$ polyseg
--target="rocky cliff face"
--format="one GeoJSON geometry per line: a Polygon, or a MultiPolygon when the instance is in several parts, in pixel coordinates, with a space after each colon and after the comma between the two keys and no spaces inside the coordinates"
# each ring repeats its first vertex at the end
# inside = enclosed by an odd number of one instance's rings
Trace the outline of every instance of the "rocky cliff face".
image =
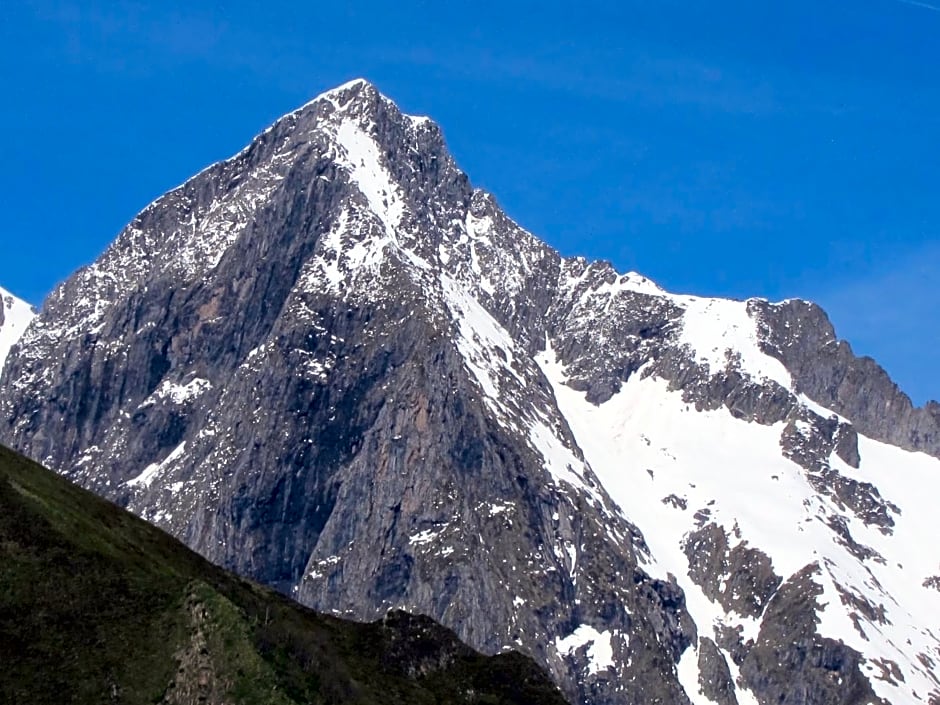
{"type": "Polygon", "coordinates": [[[313,607],[370,620],[397,606],[433,616],[484,652],[520,648],[546,667],[574,703],[778,702],[781,682],[810,694],[827,677],[857,684],[847,701],[828,694],[799,702],[902,702],[940,692],[934,669],[940,650],[929,616],[940,612],[940,594],[929,581],[940,572],[940,556],[929,552],[932,510],[919,487],[937,487],[940,473],[932,409],[914,410],[883,373],[836,341],[822,312],[803,302],[739,302],[671,295],[637,274],[620,275],[606,264],[564,259],[506,217],[490,195],[472,187],[448,154],[436,124],[403,114],[368,83],[357,81],[331,91],[278,121],[233,158],[209,168],[142,211],[100,259],[55,290],[7,364],[0,388],[1,440],[168,530],[217,563],[268,583],[313,607]],[[788,604],[804,615],[800,635],[812,657],[791,654],[788,604]],[[781,649],[790,655],[773,664],[766,649],[781,649]]]}

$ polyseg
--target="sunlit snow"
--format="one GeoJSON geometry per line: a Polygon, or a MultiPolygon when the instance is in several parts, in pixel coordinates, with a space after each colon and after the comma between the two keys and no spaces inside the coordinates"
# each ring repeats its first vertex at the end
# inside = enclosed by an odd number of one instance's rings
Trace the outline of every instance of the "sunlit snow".
{"type": "Polygon", "coordinates": [[[787,388],[791,388],[791,377],[783,364],[760,350],[755,321],[748,315],[747,302],[724,299],[671,295],[670,298],[685,309],[683,316],[680,343],[688,345],[694,352],[697,361],[707,364],[714,375],[728,366],[728,353],[739,356],[741,369],[757,380],[770,379],[787,388]]]}
{"type": "MultiPolygon", "coordinates": [[[[884,497],[902,508],[892,534],[887,535],[847,514],[846,518],[854,538],[892,560],[861,562],[837,541],[825,518],[844,513],[814,490],[800,467],[780,455],[781,424],[765,426],[736,419],[726,410],[698,412],[683,401],[680,392],[669,392],[666,381],[635,374],[611,400],[597,407],[565,384],[565,374],[550,347],[537,358],[553,386],[559,404],[587,460],[606,490],[643,533],[651,549],[653,574],[674,575],[685,592],[689,610],[702,636],[711,636],[714,625],[743,626],[745,638],[756,637],[758,622],[730,613],[704,596],[701,589],[689,579],[687,560],[682,550],[684,536],[696,527],[695,511],[708,509],[709,519],[771,556],[775,571],[785,579],[808,564],[818,562],[820,569],[819,583],[824,587],[821,635],[842,640],[871,659],[884,657],[900,664],[907,680],[895,685],[872,677],[874,690],[893,702],[907,702],[937,686],[915,655],[937,652],[940,634],[935,615],[940,614],[940,593],[921,585],[925,578],[938,572],[940,548],[930,537],[936,537],[936,497],[940,491],[940,460],[859,437],[861,468],[855,471],[835,456],[830,461],[842,475],[876,483],[884,497]],[[870,640],[863,639],[849,618],[833,582],[884,605],[891,624],[877,625],[861,619],[870,640]],[[662,501],[671,494],[687,501],[686,511],[662,501]]],[[[688,694],[698,703],[697,669],[692,652],[685,654],[679,669],[688,694]]],[[[868,675],[879,672],[870,662],[866,666],[868,675]]]]}
{"type": "Polygon", "coordinates": [[[587,656],[589,662],[588,669],[588,674],[595,674],[614,667],[613,650],[611,640],[613,634],[609,631],[600,632],[592,626],[582,624],[576,628],[573,633],[563,638],[556,638],[555,645],[559,653],[570,655],[583,647],[588,645],[587,656]]]}
{"type": "Polygon", "coordinates": [[[29,305],[14,296],[4,289],[0,288],[0,307],[2,307],[2,324],[0,324],[0,373],[10,350],[23,334],[35,315],[29,305]]]}
{"type": "Polygon", "coordinates": [[[125,484],[130,487],[141,487],[145,488],[149,487],[154,480],[158,476],[184,455],[186,447],[185,441],[180,444],[162,461],[148,465],[139,475],[127,481],[125,484]]]}

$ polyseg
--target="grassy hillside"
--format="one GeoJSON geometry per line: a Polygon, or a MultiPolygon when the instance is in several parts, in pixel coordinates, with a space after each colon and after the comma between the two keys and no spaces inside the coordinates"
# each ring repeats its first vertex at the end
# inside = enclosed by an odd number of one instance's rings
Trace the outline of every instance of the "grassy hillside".
{"type": "Polygon", "coordinates": [[[533,662],[516,653],[486,658],[465,646],[450,632],[429,619],[396,612],[373,624],[357,624],[312,612],[267,589],[217,569],[161,531],[0,446],[0,704],[159,703],[187,705],[323,703],[492,703],[561,704],[565,701],[533,662]]]}

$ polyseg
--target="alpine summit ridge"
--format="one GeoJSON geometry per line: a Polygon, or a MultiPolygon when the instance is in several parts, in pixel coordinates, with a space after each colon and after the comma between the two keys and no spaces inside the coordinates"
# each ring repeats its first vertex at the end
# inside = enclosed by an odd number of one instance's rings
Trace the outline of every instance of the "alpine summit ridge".
{"type": "Polygon", "coordinates": [[[8,358],[0,384],[0,440],[165,529],[211,560],[290,594],[306,606],[371,621],[396,608],[429,615],[487,654],[518,648],[542,665],[573,703],[939,703],[940,573],[932,496],[940,486],[940,407],[915,408],[879,367],[838,340],[823,310],[807,301],[735,301],[670,294],[637,273],[619,274],[607,263],[564,258],[505,216],[493,196],[469,184],[432,121],[404,114],[368,82],[357,79],[281,118],[232,158],[212,166],[151,204],[130,223],[101,257],[56,288],[8,358]]]}

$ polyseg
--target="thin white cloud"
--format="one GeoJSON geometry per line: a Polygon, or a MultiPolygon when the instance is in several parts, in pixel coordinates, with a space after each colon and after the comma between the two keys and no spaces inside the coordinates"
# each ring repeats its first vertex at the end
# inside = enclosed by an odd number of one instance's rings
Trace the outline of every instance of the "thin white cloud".
{"type": "Polygon", "coordinates": [[[933,5],[919,0],[893,0],[896,2],[929,10],[936,12],[940,12],[940,6],[933,5]]]}

